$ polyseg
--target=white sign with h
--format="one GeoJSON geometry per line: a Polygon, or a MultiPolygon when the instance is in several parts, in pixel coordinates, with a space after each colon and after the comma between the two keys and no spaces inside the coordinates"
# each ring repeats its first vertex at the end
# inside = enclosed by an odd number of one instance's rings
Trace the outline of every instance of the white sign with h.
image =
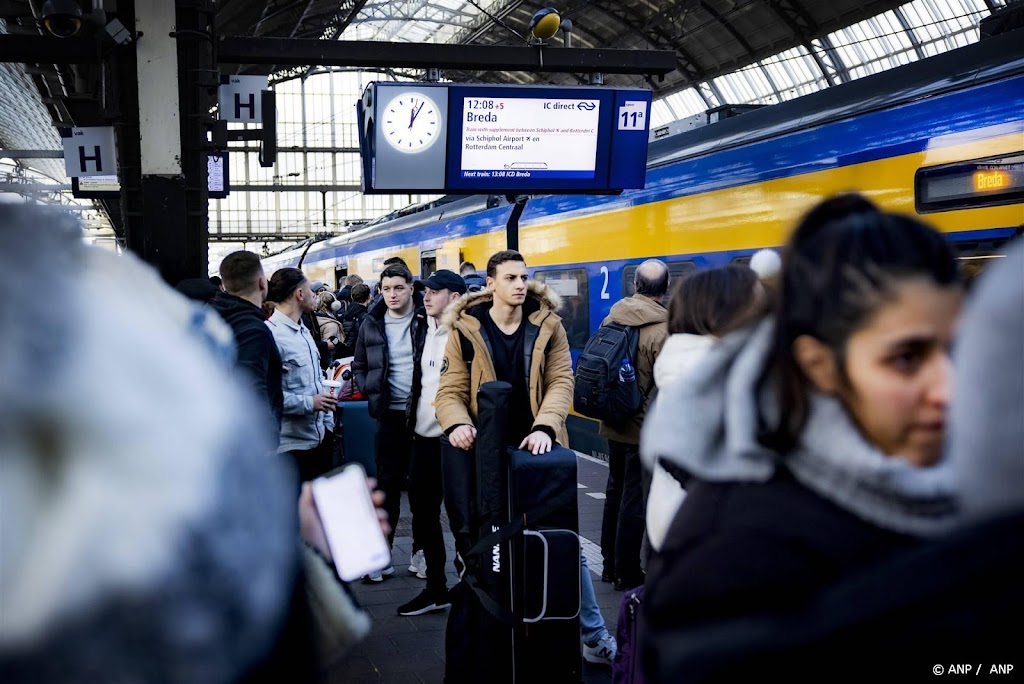
{"type": "Polygon", "coordinates": [[[225,121],[256,123],[262,123],[261,96],[261,90],[268,90],[268,76],[253,76],[221,75],[221,84],[218,89],[219,119],[225,121]]]}
{"type": "Polygon", "coordinates": [[[111,176],[117,174],[117,162],[114,127],[77,127],[61,129],[66,173],[70,177],[111,176]]]}

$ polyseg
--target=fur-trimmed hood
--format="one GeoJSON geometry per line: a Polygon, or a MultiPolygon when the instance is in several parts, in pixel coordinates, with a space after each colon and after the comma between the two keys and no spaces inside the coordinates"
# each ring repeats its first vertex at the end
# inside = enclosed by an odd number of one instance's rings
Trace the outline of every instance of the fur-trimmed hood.
{"type": "MultiPolygon", "coordinates": [[[[565,422],[571,406],[574,382],[570,349],[565,328],[556,312],[562,303],[562,298],[544,283],[529,281],[523,308],[523,329],[532,330],[530,347],[524,347],[531,410],[534,417],[534,425],[548,428],[560,444],[568,445],[568,438],[565,422]]],[[[448,431],[460,424],[475,424],[477,413],[477,393],[481,385],[497,379],[484,322],[493,303],[493,293],[488,290],[457,299],[442,314],[441,322],[446,328],[457,333],[449,336],[441,372],[441,379],[435,401],[436,416],[443,430],[448,431]],[[462,353],[463,340],[470,345],[477,360],[468,364],[462,353]]]]}
{"type": "MultiPolygon", "coordinates": [[[[559,311],[563,303],[563,298],[548,285],[540,281],[530,280],[527,284],[527,298],[524,304],[524,313],[529,316],[536,310],[546,308],[552,313],[559,311]]],[[[446,308],[441,317],[441,323],[450,330],[454,329],[454,325],[462,314],[470,309],[479,305],[485,305],[489,308],[493,303],[493,293],[487,289],[468,294],[454,301],[446,308]]]]}

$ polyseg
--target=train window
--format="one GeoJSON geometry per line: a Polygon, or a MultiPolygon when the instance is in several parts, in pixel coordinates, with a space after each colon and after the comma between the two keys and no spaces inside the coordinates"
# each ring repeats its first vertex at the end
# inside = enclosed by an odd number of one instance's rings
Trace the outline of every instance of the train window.
{"type": "Polygon", "coordinates": [[[537,271],[533,277],[539,282],[543,282],[563,298],[564,303],[559,313],[563,320],[571,349],[582,350],[590,336],[589,301],[589,281],[585,269],[564,269],[562,270],[537,271]]]}
{"type": "MultiPolygon", "coordinates": [[[[697,270],[697,265],[691,261],[674,261],[668,263],[670,278],[670,290],[673,282],[687,274],[697,270]]],[[[626,266],[623,270],[623,285],[622,290],[625,297],[632,296],[636,292],[633,284],[634,276],[639,264],[632,264],[626,266]]]]}
{"type": "Polygon", "coordinates": [[[436,270],[437,259],[436,250],[422,251],[420,257],[421,273],[421,277],[427,277],[436,270]]]}
{"type": "Polygon", "coordinates": [[[743,256],[737,256],[730,260],[730,264],[749,265],[751,261],[752,255],[745,255],[743,256]]]}
{"type": "Polygon", "coordinates": [[[1024,154],[1015,153],[993,157],[918,169],[915,175],[915,207],[919,213],[935,212],[1000,205],[1021,202],[1024,198],[1024,154]]]}

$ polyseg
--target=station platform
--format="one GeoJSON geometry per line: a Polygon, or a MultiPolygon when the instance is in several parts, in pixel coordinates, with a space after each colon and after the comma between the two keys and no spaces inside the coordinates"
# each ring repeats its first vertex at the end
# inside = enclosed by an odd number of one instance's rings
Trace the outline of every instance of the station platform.
{"type": "MultiPolygon", "coordinates": [[[[329,664],[323,681],[333,684],[441,684],[444,674],[445,638],[448,610],[411,617],[398,616],[396,608],[421,592],[426,582],[408,571],[412,543],[411,520],[407,497],[403,494],[402,511],[396,534],[393,556],[396,573],[379,584],[355,583],[351,586],[359,601],[373,616],[373,627],[369,636],[344,658],[329,664]]],[[[589,565],[597,599],[609,631],[614,635],[622,592],[616,592],[611,585],[600,580],[603,567],[599,544],[607,471],[605,463],[581,454],[578,459],[578,486],[580,534],[584,552],[589,565]]],[[[584,661],[584,683],[589,684],[612,682],[610,667],[591,664],[584,661]]],[[[452,563],[454,556],[454,542],[449,530],[446,517],[441,515],[448,555],[447,570],[449,589],[458,582],[452,563]]]]}

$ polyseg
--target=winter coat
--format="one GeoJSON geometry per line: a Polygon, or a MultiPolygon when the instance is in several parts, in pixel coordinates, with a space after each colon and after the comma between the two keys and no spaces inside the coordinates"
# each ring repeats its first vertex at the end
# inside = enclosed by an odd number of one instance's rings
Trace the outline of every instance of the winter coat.
{"type": "MultiPolygon", "coordinates": [[[[572,401],[574,382],[568,339],[560,318],[556,313],[563,301],[549,286],[531,280],[523,307],[523,324],[527,325],[525,351],[528,371],[527,384],[535,427],[544,427],[553,432],[558,443],[568,447],[566,420],[572,401]]],[[[435,401],[437,418],[446,434],[459,425],[474,425],[477,412],[477,393],[481,384],[497,380],[488,338],[482,327],[482,317],[488,315],[493,302],[493,293],[485,290],[460,298],[446,309],[442,316],[442,323],[454,332],[448,338],[437,397],[435,401]],[[472,345],[475,357],[468,364],[462,354],[462,338],[472,345]]]]}
{"type": "MultiPolygon", "coordinates": [[[[963,527],[954,533],[900,552],[827,588],[810,602],[794,602],[784,614],[748,615],[709,627],[703,625],[660,640],[663,681],[733,682],[750,681],[768,671],[800,665],[801,680],[821,679],[820,672],[833,672],[837,663],[886,663],[886,680],[913,681],[930,676],[934,663],[951,664],[935,654],[957,653],[953,662],[981,664],[987,675],[993,663],[1009,663],[1020,654],[1019,620],[1024,603],[1024,505],[1022,445],[1024,441],[1024,376],[1019,368],[1024,341],[1024,245],[1019,245],[987,270],[964,312],[954,363],[956,392],[949,413],[948,461],[953,474],[963,527]]],[[[785,553],[792,557],[828,550],[851,541],[850,535],[807,529],[829,519],[815,511],[814,517],[793,515],[775,525],[794,526],[803,538],[816,540],[813,550],[805,540],[786,546],[777,543],[766,555],[770,561],[785,553]]],[[[829,566],[802,562],[802,573],[816,567],[822,576],[829,566]]],[[[779,493],[771,506],[792,506],[779,493]]],[[[843,680],[863,675],[855,666],[843,680]]],[[[734,519],[742,510],[739,500],[731,513],[734,519]]]]}
{"type": "MultiPolygon", "coordinates": [[[[361,326],[358,334],[352,368],[354,381],[368,401],[368,411],[371,417],[380,421],[389,409],[390,397],[388,343],[385,325],[386,305],[382,299],[372,306],[361,326]]],[[[421,383],[420,363],[427,327],[427,315],[422,307],[414,308],[411,330],[413,341],[413,375],[412,388],[405,407],[407,424],[410,429],[415,428],[415,414],[421,383]]]]}
{"type": "Polygon", "coordinates": [[[342,333],[340,321],[328,314],[322,313],[318,313],[316,316],[320,329],[320,340],[325,346],[328,363],[336,358],[340,358],[337,353],[340,349],[341,345],[340,339],[342,333]],[[333,336],[339,339],[338,344],[331,347],[330,340],[333,336]]]}
{"type": "Polygon", "coordinates": [[[647,631],[656,649],[657,635],[663,631],[769,611],[787,610],[860,567],[913,544],[915,537],[882,529],[846,511],[799,484],[789,473],[781,469],[768,483],[713,483],[691,480],[684,504],[680,507],[659,554],[652,557],[646,581],[647,631]]]}
{"type": "MultiPolygon", "coordinates": [[[[646,518],[646,528],[651,547],[656,551],[660,551],[669,527],[685,497],[683,486],[660,462],[653,466],[652,481],[647,499],[646,518]]],[[[703,356],[714,343],[715,337],[682,333],[669,335],[654,365],[654,378],[659,390],[679,381],[698,365],[703,356]]]]}
{"type": "Polygon", "coordinates": [[[654,367],[654,380],[660,390],[684,377],[699,364],[700,360],[703,356],[714,343],[716,338],[712,336],[679,333],[668,336],[654,367]]]}
{"type": "Polygon", "coordinates": [[[283,412],[282,373],[282,360],[272,334],[265,324],[265,319],[262,309],[248,301],[222,291],[209,303],[231,327],[234,333],[237,351],[236,365],[244,371],[247,382],[253,389],[258,400],[266,405],[274,425],[274,433],[279,436],[283,412]]]}
{"type": "Polygon", "coordinates": [[[656,394],[656,385],[653,376],[655,363],[668,336],[667,323],[667,311],[661,304],[643,295],[636,294],[631,297],[620,300],[611,309],[609,316],[602,321],[602,325],[613,323],[636,327],[639,333],[638,352],[634,364],[638,385],[645,398],[644,404],[641,409],[631,420],[615,427],[602,423],[600,429],[600,434],[610,440],[634,445],[639,443],[640,431],[648,406],[656,394]]]}
{"type": "Polygon", "coordinates": [[[864,438],[839,400],[812,392],[809,414],[796,446],[784,456],[762,445],[758,439],[762,415],[778,416],[774,392],[757,384],[771,353],[773,323],[764,321],[715,343],[683,381],[664,386],[644,426],[640,456],[647,464],[658,458],[688,473],[687,497],[673,521],[660,553],[651,560],[646,581],[645,662],[655,681],[662,681],[657,658],[674,644],[669,635],[680,630],[710,628],[745,615],[778,614],[804,604],[822,590],[870,564],[913,546],[926,536],[947,533],[956,521],[953,481],[949,467],[918,468],[900,458],[886,456],[864,438]]]}
{"type": "Polygon", "coordinates": [[[356,342],[361,324],[368,314],[367,306],[365,304],[351,303],[347,307],[342,317],[343,346],[340,352],[336,352],[336,358],[342,358],[354,355],[356,342]]]}

